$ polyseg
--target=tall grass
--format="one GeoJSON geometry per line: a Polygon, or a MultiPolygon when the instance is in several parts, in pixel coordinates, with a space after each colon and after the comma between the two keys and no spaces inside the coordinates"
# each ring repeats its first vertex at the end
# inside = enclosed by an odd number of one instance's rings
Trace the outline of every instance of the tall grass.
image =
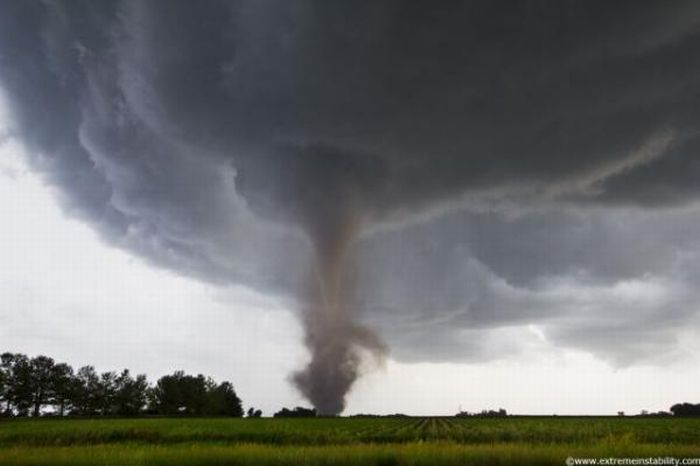
{"type": "Polygon", "coordinates": [[[134,444],[82,446],[74,447],[9,448],[0,450],[0,465],[14,466],[63,465],[88,466],[117,465],[150,466],[183,465],[191,466],[232,465],[379,465],[385,466],[402,465],[563,465],[566,457],[657,457],[664,456],[687,457],[700,457],[700,446],[656,445],[628,445],[615,447],[604,443],[590,446],[560,444],[552,445],[537,445],[517,443],[464,445],[453,443],[429,443],[425,443],[306,446],[280,446],[253,444],[223,445],[212,444],[144,445],[134,444]]]}
{"type": "Polygon", "coordinates": [[[154,418],[132,419],[48,419],[0,420],[0,445],[62,446],[130,442],[169,444],[187,442],[224,442],[321,445],[326,444],[383,443],[403,443],[421,441],[447,440],[459,443],[485,443],[500,442],[523,443],[592,443],[611,438],[631,437],[640,443],[679,443],[700,444],[700,419],[656,418],[568,418],[511,417],[507,418],[332,418],[298,419],[154,418]]]}
{"type": "Polygon", "coordinates": [[[566,457],[636,457],[657,456],[700,457],[700,419],[613,418],[512,418],[495,419],[475,418],[423,418],[243,419],[155,418],[145,419],[48,419],[0,420],[0,465],[230,465],[243,464],[355,465],[494,464],[498,465],[563,464],[566,457]]]}

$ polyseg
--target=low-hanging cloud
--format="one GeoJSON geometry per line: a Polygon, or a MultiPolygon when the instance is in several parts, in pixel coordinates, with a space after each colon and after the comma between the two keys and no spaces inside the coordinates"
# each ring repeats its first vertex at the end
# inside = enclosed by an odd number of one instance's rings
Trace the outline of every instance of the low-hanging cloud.
{"type": "Polygon", "coordinates": [[[424,360],[481,359],[502,353],[489,335],[498,329],[539,323],[554,344],[585,349],[622,364],[651,357],[669,347],[675,331],[692,320],[697,249],[698,147],[700,7],[696,2],[469,2],[413,3],[409,2],[209,1],[41,2],[7,1],[0,4],[0,76],[17,136],[26,144],[31,164],[56,187],[67,210],[91,223],[108,241],[181,273],[219,283],[243,283],[267,292],[297,296],[305,312],[306,342],[313,355],[308,368],[292,377],[299,388],[324,414],[341,412],[346,394],[358,374],[362,348],[380,357],[387,349],[375,329],[381,329],[396,356],[424,360]]]}

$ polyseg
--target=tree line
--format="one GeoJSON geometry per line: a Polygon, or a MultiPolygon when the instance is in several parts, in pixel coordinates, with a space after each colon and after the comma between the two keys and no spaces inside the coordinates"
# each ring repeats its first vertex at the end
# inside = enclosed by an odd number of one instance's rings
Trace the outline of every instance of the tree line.
{"type": "Polygon", "coordinates": [[[694,404],[686,402],[674,404],[670,409],[671,413],[675,416],[686,417],[696,417],[700,416],[700,404],[694,404]]]}
{"type": "Polygon", "coordinates": [[[317,413],[315,409],[311,408],[306,408],[297,406],[293,409],[283,408],[279,411],[274,414],[273,417],[278,418],[295,418],[316,417],[317,413]]]}
{"type": "MultiPolygon", "coordinates": [[[[23,354],[6,352],[0,355],[0,414],[4,416],[39,416],[44,415],[67,416],[135,416],[145,414],[157,415],[230,416],[239,417],[243,415],[242,401],[237,395],[232,384],[227,381],[220,383],[202,375],[193,376],[180,371],[162,377],[152,386],[143,374],[133,376],[128,369],[118,372],[97,372],[93,366],[82,366],[77,371],[65,363],[58,363],[48,356],[29,357],[23,354]]],[[[260,417],[260,410],[252,410],[254,417],[260,417]]]]}
{"type": "Polygon", "coordinates": [[[459,411],[454,417],[504,417],[508,416],[507,412],[504,408],[500,408],[497,410],[483,410],[479,412],[472,413],[467,411],[459,411]]]}

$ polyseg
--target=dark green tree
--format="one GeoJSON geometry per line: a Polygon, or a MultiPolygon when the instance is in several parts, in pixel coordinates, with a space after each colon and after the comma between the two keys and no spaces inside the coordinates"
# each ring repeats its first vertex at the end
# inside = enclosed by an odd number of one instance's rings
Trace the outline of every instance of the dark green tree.
{"type": "Polygon", "coordinates": [[[98,385],[97,394],[97,407],[98,405],[97,413],[101,415],[110,415],[115,414],[116,410],[115,402],[117,389],[117,374],[114,372],[105,372],[100,375],[98,385]]]}
{"type": "Polygon", "coordinates": [[[153,410],[159,414],[170,415],[181,414],[187,409],[187,405],[183,379],[186,377],[183,371],[178,371],[173,374],[164,376],[159,379],[152,391],[152,396],[153,410]]]}
{"type": "MultiPolygon", "coordinates": [[[[149,414],[233,416],[239,417],[243,415],[242,403],[230,382],[226,381],[220,384],[202,375],[192,376],[180,371],[160,378],[154,387],[150,386],[145,375],[132,376],[127,368],[120,373],[108,372],[98,374],[93,366],[83,366],[75,372],[71,366],[65,363],[56,363],[51,357],[39,356],[30,359],[26,355],[6,352],[0,355],[0,415],[40,416],[46,407],[51,408],[52,414],[63,416],[68,415],[97,416],[102,415],[136,416],[144,412],[147,405],[149,414]]],[[[251,410],[250,417],[260,417],[262,413],[258,410],[251,410]]]]}
{"type": "Polygon", "coordinates": [[[12,380],[14,360],[14,354],[7,352],[0,355],[0,403],[2,404],[0,407],[0,414],[7,416],[12,415],[12,380]]]}
{"type": "Polygon", "coordinates": [[[73,404],[75,413],[86,416],[95,415],[99,413],[100,403],[100,393],[101,389],[100,378],[93,366],[84,366],[79,368],[72,382],[73,404]]]}
{"type": "Polygon", "coordinates": [[[145,375],[137,375],[136,378],[132,378],[127,368],[115,379],[114,414],[125,416],[131,416],[139,414],[143,409],[147,401],[148,383],[145,375]]]}
{"type": "Polygon", "coordinates": [[[279,411],[272,416],[274,417],[314,417],[317,415],[316,410],[312,408],[297,407],[292,410],[287,408],[283,408],[279,411]]]}
{"type": "Polygon", "coordinates": [[[30,359],[30,380],[31,392],[32,416],[37,417],[40,415],[42,407],[47,404],[53,398],[52,387],[52,379],[55,363],[52,358],[45,356],[38,356],[30,359]]]}
{"type": "Polygon", "coordinates": [[[51,376],[51,392],[53,397],[51,401],[55,408],[58,415],[63,416],[72,409],[75,396],[74,390],[75,384],[73,368],[65,363],[54,364],[51,376]]]}
{"type": "Polygon", "coordinates": [[[207,414],[210,415],[222,416],[243,417],[243,409],[241,401],[230,382],[224,380],[220,385],[212,387],[209,392],[210,405],[207,414]]]}
{"type": "Polygon", "coordinates": [[[201,374],[196,376],[188,375],[182,371],[178,371],[170,375],[161,377],[152,391],[152,411],[159,414],[170,415],[190,415],[243,416],[241,401],[230,382],[224,382],[218,385],[211,378],[206,378],[201,374]]]}
{"type": "Polygon", "coordinates": [[[694,404],[686,402],[682,403],[677,403],[670,407],[670,411],[674,416],[683,417],[696,417],[700,416],[700,404],[694,404]]]}
{"type": "Polygon", "coordinates": [[[12,354],[8,393],[10,404],[16,415],[21,416],[28,416],[34,404],[34,386],[32,372],[32,365],[30,359],[25,355],[17,353],[13,355],[12,354]]]}

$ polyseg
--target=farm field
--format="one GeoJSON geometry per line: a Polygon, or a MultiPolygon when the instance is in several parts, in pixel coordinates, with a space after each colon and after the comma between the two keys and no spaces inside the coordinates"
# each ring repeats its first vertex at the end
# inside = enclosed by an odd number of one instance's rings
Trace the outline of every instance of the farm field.
{"type": "Polygon", "coordinates": [[[331,465],[426,465],[433,464],[564,465],[566,457],[587,458],[620,457],[655,457],[700,458],[700,419],[587,417],[427,418],[404,418],[231,419],[215,418],[71,419],[17,419],[0,421],[0,465],[119,465],[242,465],[246,464],[331,465]]]}

